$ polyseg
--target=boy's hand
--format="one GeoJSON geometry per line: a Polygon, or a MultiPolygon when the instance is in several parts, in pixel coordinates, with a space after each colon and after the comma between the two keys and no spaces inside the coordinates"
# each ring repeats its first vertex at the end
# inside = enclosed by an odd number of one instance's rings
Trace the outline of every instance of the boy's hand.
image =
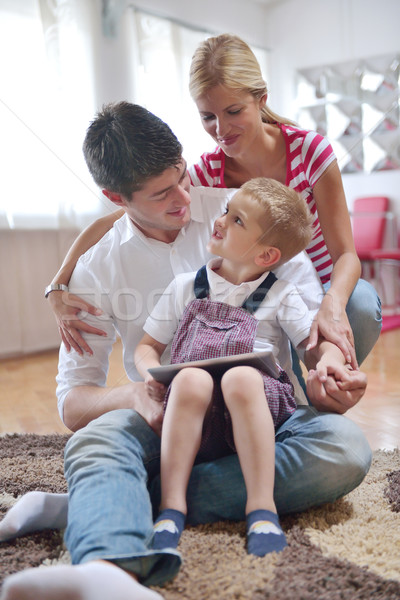
{"type": "Polygon", "coordinates": [[[353,370],[350,368],[342,365],[338,365],[334,368],[320,365],[319,370],[309,370],[307,380],[307,394],[312,405],[318,410],[322,412],[332,412],[343,414],[357,403],[365,393],[367,382],[366,374],[358,370],[353,370]]]}
{"type": "Polygon", "coordinates": [[[336,360],[336,357],[326,354],[316,365],[315,370],[319,381],[323,384],[327,381],[329,376],[333,378],[336,383],[341,382],[343,383],[351,381],[350,375],[353,370],[350,365],[344,365],[342,361],[336,360]]]}
{"type": "Polygon", "coordinates": [[[148,373],[145,379],[145,383],[146,391],[149,397],[153,400],[160,402],[164,401],[165,394],[167,389],[165,385],[157,381],[148,373]]]}

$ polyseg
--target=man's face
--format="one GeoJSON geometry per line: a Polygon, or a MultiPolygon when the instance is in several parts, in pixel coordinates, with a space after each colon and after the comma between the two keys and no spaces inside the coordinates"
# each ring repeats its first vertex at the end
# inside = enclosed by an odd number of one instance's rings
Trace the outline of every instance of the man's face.
{"type": "Polygon", "coordinates": [[[191,217],[190,206],[190,182],[185,160],[183,160],[175,166],[168,168],[160,175],[148,180],[141,190],[134,192],[129,200],[123,199],[125,211],[135,224],[146,236],[168,243],[173,242],[182,228],[189,222],[191,217]]]}

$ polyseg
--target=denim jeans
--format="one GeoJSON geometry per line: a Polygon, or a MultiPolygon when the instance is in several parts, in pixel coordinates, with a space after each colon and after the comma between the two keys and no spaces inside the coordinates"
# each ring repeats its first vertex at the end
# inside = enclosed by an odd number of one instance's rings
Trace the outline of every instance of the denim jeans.
{"type": "MultiPolygon", "coordinates": [[[[354,335],[356,355],[360,366],[371,351],[380,335],[382,324],[381,301],[375,289],[370,283],[363,279],[359,279],[348,301],[346,308],[346,312],[354,335]]],[[[329,289],[330,283],[324,285],[325,292],[329,289]]]]}
{"type": "MultiPolygon", "coordinates": [[[[357,360],[360,365],[372,350],[380,334],[382,325],[381,302],[379,297],[375,289],[370,283],[363,279],[359,279],[349,299],[346,307],[346,311],[354,336],[357,360]]],[[[292,356],[293,370],[306,393],[306,388],[298,356],[292,347],[292,356]]],[[[330,281],[324,285],[325,294],[330,286],[330,281]]]]}
{"type": "MultiPolygon", "coordinates": [[[[157,512],[160,499],[160,482],[159,473],[160,439],[134,410],[117,410],[103,415],[75,434],[68,442],[65,453],[65,470],[69,491],[68,525],[65,539],[74,564],[100,559],[108,560],[137,575],[140,581],[146,585],[160,585],[175,576],[181,564],[180,554],[173,550],[153,551],[150,547],[152,536],[153,517],[157,512]]],[[[341,497],[359,485],[368,471],[371,459],[371,451],[363,433],[352,421],[341,415],[317,412],[311,406],[301,406],[276,432],[275,500],[279,514],[297,512],[341,497]]],[[[242,521],[245,517],[246,490],[237,455],[231,455],[213,462],[197,464],[193,469],[188,488],[188,524],[198,524],[225,519],[242,521]]]]}

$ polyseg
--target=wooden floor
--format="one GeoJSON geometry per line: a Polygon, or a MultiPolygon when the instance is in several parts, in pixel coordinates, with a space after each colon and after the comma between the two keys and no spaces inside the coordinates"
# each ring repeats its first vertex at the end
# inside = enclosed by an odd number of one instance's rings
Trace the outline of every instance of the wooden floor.
{"type": "MultiPolygon", "coordinates": [[[[3,360],[0,365],[0,433],[17,433],[28,432],[42,434],[57,432],[68,432],[61,422],[56,407],[55,391],[56,387],[55,378],[57,371],[57,350],[21,358],[3,360]]],[[[368,374],[368,387],[365,395],[358,405],[346,413],[348,417],[357,422],[364,431],[373,450],[381,448],[390,449],[400,446],[400,329],[382,334],[372,352],[363,365],[363,370],[368,374]]],[[[112,352],[110,370],[108,381],[109,385],[118,385],[126,381],[121,355],[121,346],[118,341],[112,352]]]]}

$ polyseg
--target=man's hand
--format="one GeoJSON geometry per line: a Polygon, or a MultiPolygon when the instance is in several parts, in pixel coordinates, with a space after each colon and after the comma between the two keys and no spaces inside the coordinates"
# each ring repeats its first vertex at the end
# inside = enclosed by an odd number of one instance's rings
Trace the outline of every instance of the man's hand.
{"type": "Polygon", "coordinates": [[[316,370],[309,370],[307,380],[307,395],[312,405],[318,410],[322,412],[333,412],[343,414],[349,409],[359,402],[365,392],[367,383],[367,378],[366,374],[358,370],[352,370],[346,367],[346,376],[339,379],[335,379],[335,373],[330,373],[326,374],[316,370]]]}
{"type": "MultiPolygon", "coordinates": [[[[163,403],[160,401],[161,395],[157,394],[153,397],[150,396],[147,391],[147,384],[134,383],[130,384],[134,389],[133,404],[132,408],[141,415],[157,435],[161,436],[161,432],[164,413],[163,403]]],[[[162,396],[162,400],[165,394],[165,386],[154,381],[158,386],[161,385],[164,389],[162,396]]]]}
{"type": "Polygon", "coordinates": [[[54,291],[47,297],[55,316],[61,338],[68,353],[72,348],[81,356],[86,352],[91,355],[93,354],[92,350],[83,337],[80,332],[85,332],[106,337],[106,333],[102,330],[89,325],[80,319],[80,313],[83,311],[97,316],[103,313],[101,310],[77,296],[67,292],[58,291],[54,291]]]}

